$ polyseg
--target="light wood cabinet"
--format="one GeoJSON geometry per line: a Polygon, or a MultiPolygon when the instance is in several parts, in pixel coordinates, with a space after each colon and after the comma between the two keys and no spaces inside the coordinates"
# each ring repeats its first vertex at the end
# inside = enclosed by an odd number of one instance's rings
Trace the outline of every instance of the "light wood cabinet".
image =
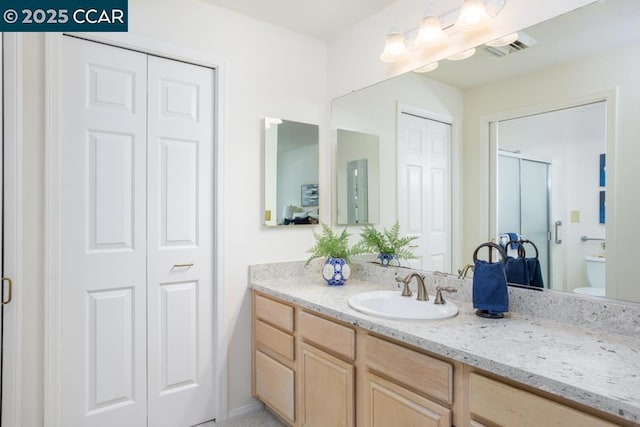
{"type": "Polygon", "coordinates": [[[253,395],[265,403],[269,408],[292,426],[322,427],[453,426],[485,427],[506,426],[563,426],[606,427],[616,425],[630,426],[634,424],[594,410],[468,366],[395,341],[254,291],[252,295],[253,307],[253,395]]]}
{"type": "Polygon", "coordinates": [[[364,340],[365,346],[365,362],[366,372],[365,377],[364,426],[383,426],[394,425],[443,427],[452,425],[452,406],[454,402],[453,387],[453,365],[423,353],[372,335],[367,335],[364,340]]]}
{"type": "Polygon", "coordinates": [[[355,423],[355,370],[354,361],[356,354],[355,328],[334,321],[305,310],[297,310],[297,325],[300,357],[298,366],[299,378],[298,408],[300,416],[299,425],[307,427],[353,427],[355,423]]]}
{"type": "Polygon", "coordinates": [[[255,395],[279,414],[288,421],[293,422],[294,418],[295,399],[294,396],[294,372],[292,368],[287,367],[260,351],[256,351],[254,364],[255,378],[255,395]]]}
{"type": "Polygon", "coordinates": [[[310,345],[302,343],[301,348],[299,369],[300,367],[300,425],[310,427],[352,427],[355,421],[354,402],[355,392],[354,375],[355,369],[353,365],[330,355],[310,345]]]}
{"type": "Polygon", "coordinates": [[[294,307],[261,295],[252,293],[253,310],[252,391],[254,395],[284,420],[292,424],[295,422],[296,408],[295,387],[296,382],[294,320],[294,307]]]}
{"type": "Polygon", "coordinates": [[[472,420],[488,425],[519,426],[565,426],[602,427],[615,426],[615,424],[552,400],[507,384],[503,382],[471,372],[468,377],[469,409],[472,420]]]}
{"type": "Polygon", "coordinates": [[[439,427],[451,426],[452,418],[451,410],[393,382],[387,380],[371,372],[367,372],[365,389],[367,406],[366,411],[367,426],[376,427],[394,426],[439,427]]]}

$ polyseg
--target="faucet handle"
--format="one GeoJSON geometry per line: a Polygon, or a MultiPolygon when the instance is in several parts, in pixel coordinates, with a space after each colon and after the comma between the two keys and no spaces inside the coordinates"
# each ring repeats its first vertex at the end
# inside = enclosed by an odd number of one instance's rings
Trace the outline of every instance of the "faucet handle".
{"type": "Polygon", "coordinates": [[[406,284],[410,282],[411,276],[409,273],[406,277],[402,278],[398,276],[395,277],[395,281],[406,284]]]}
{"type": "Polygon", "coordinates": [[[404,288],[401,294],[401,295],[406,297],[410,297],[412,296],[412,292],[410,289],[409,284],[411,279],[411,275],[407,275],[405,278],[401,278],[396,276],[395,279],[398,283],[398,287],[400,283],[404,283],[404,288]]]}
{"type": "Polygon", "coordinates": [[[449,293],[453,293],[457,292],[457,288],[451,287],[445,287],[437,286],[436,289],[436,296],[434,302],[434,304],[446,304],[446,302],[442,296],[442,291],[448,292],[449,293]]]}

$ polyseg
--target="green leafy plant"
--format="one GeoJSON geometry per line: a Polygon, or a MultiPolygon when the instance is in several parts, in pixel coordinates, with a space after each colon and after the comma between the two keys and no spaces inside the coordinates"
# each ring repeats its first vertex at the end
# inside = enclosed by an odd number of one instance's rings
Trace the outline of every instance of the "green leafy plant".
{"type": "Polygon", "coordinates": [[[321,223],[322,227],[322,232],[320,233],[313,232],[316,242],[314,246],[306,252],[313,254],[308,259],[306,265],[312,260],[319,257],[340,258],[344,259],[349,264],[351,257],[362,253],[360,246],[349,247],[348,241],[349,235],[345,229],[339,234],[335,233],[328,225],[321,223]]]}
{"type": "Polygon", "coordinates": [[[384,228],[382,232],[372,226],[368,225],[364,227],[361,233],[361,240],[358,244],[359,250],[362,252],[396,255],[398,259],[412,259],[417,257],[412,252],[407,249],[408,244],[419,237],[415,236],[408,236],[400,237],[399,234],[400,229],[398,221],[389,229],[384,228]]]}

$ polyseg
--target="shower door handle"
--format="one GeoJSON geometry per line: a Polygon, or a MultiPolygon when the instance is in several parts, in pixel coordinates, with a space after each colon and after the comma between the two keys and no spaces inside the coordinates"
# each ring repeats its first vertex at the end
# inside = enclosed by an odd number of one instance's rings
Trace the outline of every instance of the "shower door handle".
{"type": "Polygon", "coordinates": [[[557,244],[561,244],[563,240],[559,239],[558,227],[562,225],[562,221],[558,220],[555,223],[555,243],[557,244]]]}

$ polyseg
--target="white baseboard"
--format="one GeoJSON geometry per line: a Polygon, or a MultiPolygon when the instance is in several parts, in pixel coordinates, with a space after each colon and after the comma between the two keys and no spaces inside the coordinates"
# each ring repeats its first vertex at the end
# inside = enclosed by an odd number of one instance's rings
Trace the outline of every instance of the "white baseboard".
{"type": "Polygon", "coordinates": [[[264,407],[262,403],[256,400],[256,401],[250,404],[241,407],[233,408],[228,411],[228,420],[232,420],[239,417],[253,413],[259,411],[264,407]]]}

